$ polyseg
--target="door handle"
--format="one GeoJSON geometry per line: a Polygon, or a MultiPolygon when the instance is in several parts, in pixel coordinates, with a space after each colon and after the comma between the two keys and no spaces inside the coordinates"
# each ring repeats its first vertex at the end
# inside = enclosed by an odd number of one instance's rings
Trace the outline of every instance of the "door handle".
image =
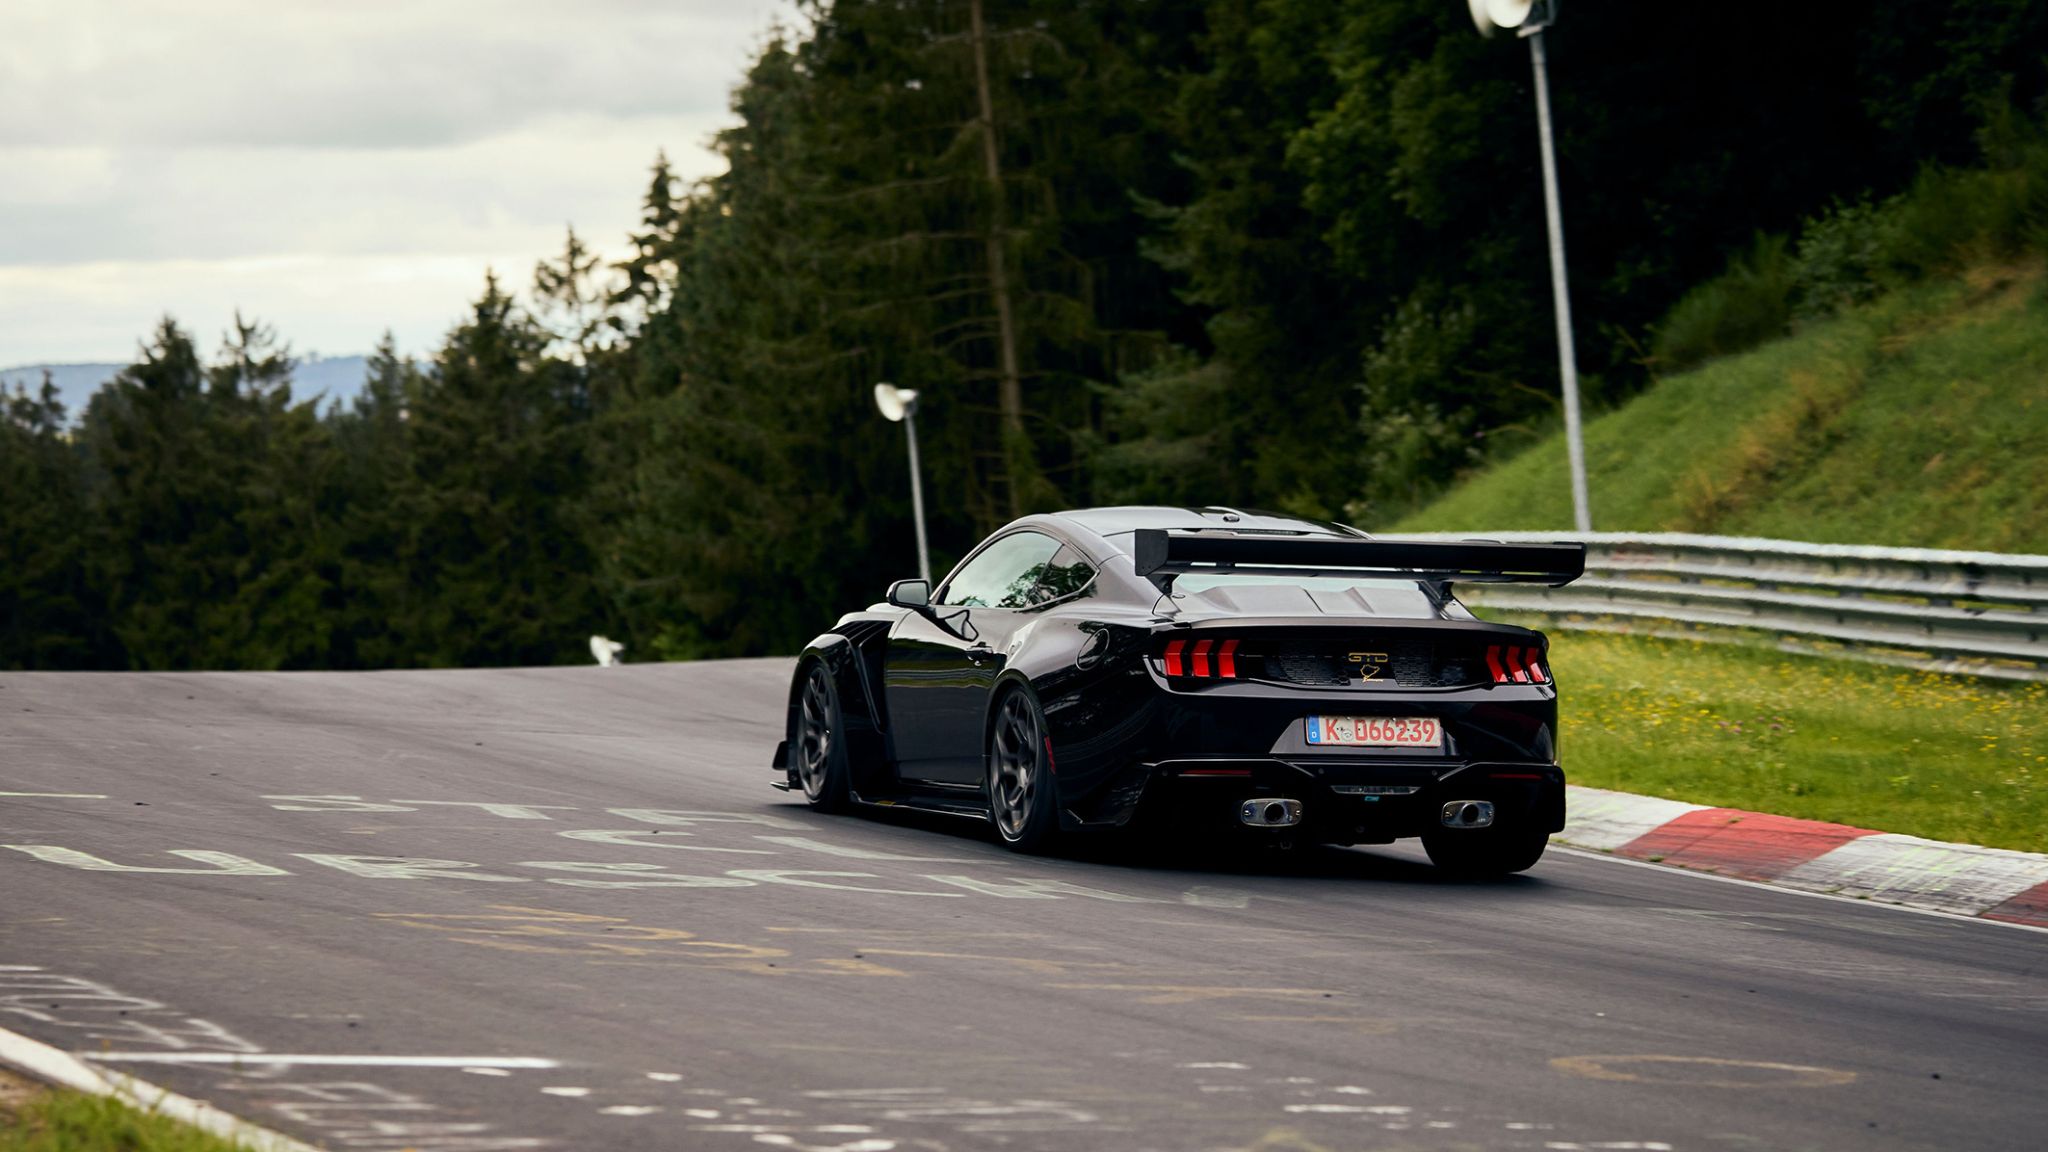
{"type": "Polygon", "coordinates": [[[967,649],[967,654],[970,661],[974,666],[979,667],[989,658],[993,656],[993,649],[985,643],[978,643],[967,649]]]}

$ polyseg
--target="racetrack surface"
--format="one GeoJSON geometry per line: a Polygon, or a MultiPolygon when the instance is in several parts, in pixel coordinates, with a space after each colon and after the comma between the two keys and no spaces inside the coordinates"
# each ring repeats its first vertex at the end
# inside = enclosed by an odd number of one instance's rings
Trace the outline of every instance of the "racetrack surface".
{"type": "Polygon", "coordinates": [[[1494,884],[1446,884],[1409,847],[1287,853],[1202,850],[1166,862],[1101,844],[1055,859],[1014,857],[964,821],[817,816],[768,786],[789,662],[771,660],[615,668],[351,674],[0,675],[0,1024],[331,1149],[1104,1149],[2038,1148],[2048,1118],[2048,933],[1797,894],[1556,850],[1529,875],[1494,884]]]}

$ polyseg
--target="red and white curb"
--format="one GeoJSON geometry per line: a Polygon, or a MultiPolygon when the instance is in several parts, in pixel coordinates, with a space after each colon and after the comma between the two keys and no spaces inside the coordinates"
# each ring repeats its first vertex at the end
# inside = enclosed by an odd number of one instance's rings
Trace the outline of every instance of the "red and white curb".
{"type": "Polygon", "coordinates": [[[1571,785],[1567,797],[1567,827],[1554,838],[1566,844],[1629,858],[1809,891],[2048,928],[2048,855],[1941,842],[1823,822],[1693,804],[1571,785]]]}
{"type": "Polygon", "coordinates": [[[254,1152],[319,1152],[312,1146],[251,1123],[204,1102],[185,1097],[124,1074],[95,1067],[66,1052],[5,1029],[0,1029],[0,1065],[12,1068],[43,1082],[98,1096],[113,1097],[141,1111],[161,1115],[208,1132],[254,1152]]]}

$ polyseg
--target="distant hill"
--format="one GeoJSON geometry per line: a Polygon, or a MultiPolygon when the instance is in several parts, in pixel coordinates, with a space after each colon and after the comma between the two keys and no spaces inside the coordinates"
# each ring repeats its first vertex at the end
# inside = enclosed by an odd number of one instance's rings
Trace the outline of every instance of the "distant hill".
{"type": "MultiPolygon", "coordinates": [[[[127,365],[123,364],[88,363],[76,364],[33,365],[0,369],[0,388],[10,392],[18,382],[32,391],[39,389],[47,369],[70,418],[77,419],[93,394],[127,365]]],[[[293,374],[292,393],[295,400],[304,400],[323,393],[322,410],[334,403],[349,404],[363,388],[367,369],[365,356],[351,356],[308,358],[299,362],[293,374]]]]}
{"type": "MultiPolygon", "coordinates": [[[[1585,437],[1594,527],[1612,531],[1685,531],[1818,541],[2048,553],[2048,273],[2031,262],[2015,267],[1981,266],[1957,278],[1923,283],[1745,352],[1664,379],[1623,406],[1588,422],[1585,437]]],[[[1428,506],[1384,527],[1391,531],[1565,530],[1572,520],[1562,437],[1552,435],[1521,454],[1481,470],[1428,506]]]]}

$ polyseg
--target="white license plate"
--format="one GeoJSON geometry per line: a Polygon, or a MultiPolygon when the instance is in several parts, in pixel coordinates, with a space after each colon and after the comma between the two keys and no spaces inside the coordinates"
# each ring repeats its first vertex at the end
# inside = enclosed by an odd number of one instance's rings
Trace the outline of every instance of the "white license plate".
{"type": "Polygon", "coordinates": [[[1311,716],[1305,718],[1307,744],[1319,746],[1414,747],[1442,747],[1442,728],[1438,719],[1426,717],[1311,716]]]}

